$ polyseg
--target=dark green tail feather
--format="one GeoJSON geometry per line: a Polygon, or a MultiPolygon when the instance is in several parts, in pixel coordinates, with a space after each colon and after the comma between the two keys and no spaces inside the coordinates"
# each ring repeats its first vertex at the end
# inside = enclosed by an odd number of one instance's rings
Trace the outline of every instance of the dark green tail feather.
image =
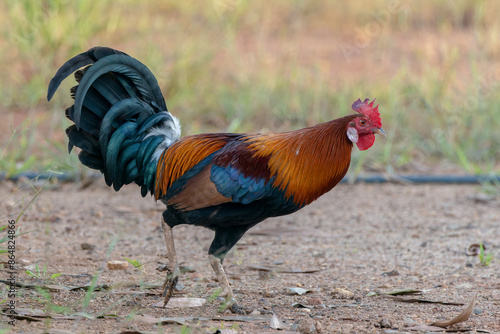
{"type": "Polygon", "coordinates": [[[66,116],[75,123],[66,130],[69,140],[69,152],[75,146],[81,149],[79,156],[80,161],[89,168],[98,169],[103,173],[107,184],[118,190],[124,185],[134,182],[141,186],[141,192],[143,196],[153,191],[156,174],[156,164],[161,153],[180,137],[180,127],[177,120],[167,110],[164,99],[156,80],[147,67],[138,61],[122,52],[108,48],[96,47],[71,59],[60,68],[50,83],[47,96],[50,100],[62,81],[73,72],[79,85],[72,88],[71,93],[76,103],[66,110],[66,116]]]}

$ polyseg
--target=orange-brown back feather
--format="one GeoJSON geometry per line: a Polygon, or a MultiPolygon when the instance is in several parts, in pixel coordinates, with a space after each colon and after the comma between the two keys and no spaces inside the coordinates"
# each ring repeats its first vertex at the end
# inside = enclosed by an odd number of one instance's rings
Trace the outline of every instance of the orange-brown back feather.
{"type": "Polygon", "coordinates": [[[167,201],[167,205],[173,205],[176,209],[184,211],[194,210],[225,203],[232,201],[231,198],[225,197],[218,192],[215,184],[210,179],[210,171],[213,164],[208,164],[203,170],[187,181],[184,187],[180,192],[173,196],[167,201]]]}
{"type": "Polygon", "coordinates": [[[179,178],[190,169],[199,163],[205,158],[223,147],[227,141],[235,136],[231,134],[202,134],[185,137],[175,143],[162,154],[158,162],[155,185],[155,199],[159,199],[161,196],[166,194],[169,187],[179,178]]]}

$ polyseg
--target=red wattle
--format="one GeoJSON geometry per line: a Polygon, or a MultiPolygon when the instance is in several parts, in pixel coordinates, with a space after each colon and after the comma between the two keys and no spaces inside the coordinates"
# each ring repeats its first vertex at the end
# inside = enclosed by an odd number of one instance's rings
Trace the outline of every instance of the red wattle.
{"type": "Polygon", "coordinates": [[[369,149],[373,144],[375,140],[375,136],[373,133],[370,133],[366,134],[360,135],[358,140],[357,145],[359,149],[361,151],[369,149]]]}

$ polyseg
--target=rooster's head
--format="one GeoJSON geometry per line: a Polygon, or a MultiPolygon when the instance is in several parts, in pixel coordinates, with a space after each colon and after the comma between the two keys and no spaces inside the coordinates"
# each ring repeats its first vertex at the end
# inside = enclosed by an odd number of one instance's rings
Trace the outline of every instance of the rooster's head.
{"type": "Polygon", "coordinates": [[[353,103],[351,108],[362,115],[349,122],[347,129],[347,135],[350,141],[357,144],[359,150],[365,150],[371,147],[375,140],[375,133],[385,136],[385,132],[382,128],[382,124],[379,111],[378,110],[379,105],[374,107],[375,98],[370,104],[368,98],[363,101],[359,99],[353,103]]]}

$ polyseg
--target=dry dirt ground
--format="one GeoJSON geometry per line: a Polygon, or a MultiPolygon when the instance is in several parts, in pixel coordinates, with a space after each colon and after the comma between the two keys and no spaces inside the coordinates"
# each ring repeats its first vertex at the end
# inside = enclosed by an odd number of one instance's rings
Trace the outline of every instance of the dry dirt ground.
{"type": "MultiPolygon", "coordinates": [[[[16,239],[17,282],[46,287],[20,289],[15,301],[16,309],[32,317],[27,320],[17,319],[14,327],[0,327],[8,332],[93,333],[215,333],[218,329],[223,333],[283,333],[300,331],[304,333],[389,333],[410,332],[409,327],[450,319],[456,316],[477,296],[477,302],[469,319],[450,328],[467,332],[500,332],[500,201],[481,197],[479,186],[426,185],[416,186],[389,184],[340,185],[315,203],[293,215],[269,220],[250,230],[228,256],[224,264],[239,303],[255,312],[238,318],[228,312],[218,314],[220,299],[214,298],[218,286],[206,256],[212,237],[212,231],[188,226],[179,226],[174,229],[179,261],[191,270],[180,277],[176,298],[202,298],[208,301],[200,307],[157,308],[152,306],[161,300],[158,289],[141,289],[140,285],[162,284],[164,274],[156,269],[166,262],[164,241],[159,227],[162,205],[149,198],[141,198],[137,187],[129,186],[116,194],[99,180],[90,184],[51,185],[43,191],[19,223],[23,232],[31,231],[16,239]],[[404,288],[427,290],[420,295],[402,297],[463,304],[410,303],[379,296],[366,296],[371,292],[386,292],[404,288]],[[496,254],[489,266],[482,266],[478,256],[465,255],[470,244],[484,242],[488,251],[496,254]],[[141,269],[109,270],[106,263],[113,260],[123,261],[125,257],[142,263],[141,269]],[[73,291],[68,288],[89,285],[93,276],[97,278],[97,288],[107,284],[111,289],[89,293],[82,289],[73,291]],[[281,332],[271,329],[270,322],[273,307],[284,328],[281,332]],[[33,312],[22,309],[50,311],[51,317],[33,317],[33,312]],[[289,289],[299,287],[312,291],[299,296],[289,289]],[[271,271],[255,270],[256,265],[275,269],[271,271]],[[284,273],[289,269],[297,269],[306,273],[284,273]],[[337,287],[353,293],[338,293],[337,287]],[[26,274],[27,269],[40,279],[26,274]]],[[[26,205],[35,193],[28,187],[4,181],[0,186],[0,214],[3,224],[17,215],[20,205],[26,205]]],[[[1,283],[1,300],[7,299],[7,286],[1,283]]],[[[2,314],[2,322],[10,320],[2,314]]],[[[4,268],[1,276],[8,277],[4,268]]]]}

